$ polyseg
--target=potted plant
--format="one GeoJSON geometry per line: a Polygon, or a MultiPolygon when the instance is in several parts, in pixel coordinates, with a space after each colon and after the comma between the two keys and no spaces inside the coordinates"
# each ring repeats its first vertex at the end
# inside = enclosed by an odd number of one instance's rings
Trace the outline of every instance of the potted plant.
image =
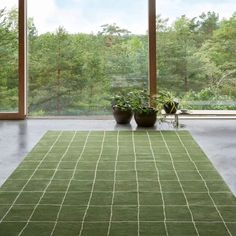
{"type": "Polygon", "coordinates": [[[160,107],[160,108],[165,110],[166,114],[175,114],[177,111],[179,103],[174,94],[168,91],[162,91],[160,92],[159,92],[157,97],[157,101],[160,107]]]}
{"type": "Polygon", "coordinates": [[[118,94],[114,96],[113,95],[111,104],[112,104],[113,115],[115,119],[118,124],[127,124],[131,121],[133,114],[130,103],[129,96],[127,95],[118,94]]]}
{"type": "Polygon", "coordinates": [[[155,125],[157,117],[157,112],[156,108],[151,107],[150,104],[152,104],[153,101],[154,103],[155,98],[151,97],[147,92],[146,90],[135,90],[137,91],[130,92],[129,95],[131,99],[131,106],[134,113],[134,118],[138,126],[143,127],[151,127],[155,125]]]}

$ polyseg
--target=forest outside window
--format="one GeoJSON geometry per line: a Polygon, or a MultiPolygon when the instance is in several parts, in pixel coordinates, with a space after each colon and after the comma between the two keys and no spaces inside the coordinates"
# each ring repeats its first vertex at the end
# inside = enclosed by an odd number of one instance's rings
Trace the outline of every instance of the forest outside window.
{"type": "Polygon", "coordinates": [[[88,0],[74,1],[70,0],[58,1],[48,1],[46,10],[43,1],[28,0],[28,105],[28,112],[29,116],[107,115],[111,113],[111,106],[110,102],[112,94],[137,89],[148,88],[148,0],[121,0],[117,1],[105,0],[88,0]],[[44,15],[37,13],[41,8],[44,15]]]}
{"type": "Polygon", "coordinates": [[[159,90],[168,90],[173,92],[179,98],[181,103],[184,108],[200,110],[236,110],[236,62],[235,58],[236,36],[235,30],[236,22],[236,6],[235,1],[228,0],[222,1],[205,0],[185,1],[166,1],[164,5],[162,0],[157,1],[157,50],[158,72],[158,80],[159,90]]]}
{"type": "Polygon", "coordinates": [[[0,48],[1,59],[0,80],[0,119],[23,119],[26,114],[26,106],[28,110],[27,116],[36,116],[105,115],[110,113],[110,96],[117,92],[150,87],[151,92],[166,90],[173,92],[180,100],[182,105],[186,108],[204,110],[236,110],[236,84],[235,57],[234,52],[236,37],[234,30],[236,23],[235,3],[229,0],[215,4],[212,0],[207,1],[208,5],[203,9],[199,7],[204,1],[191,1],[191,5],[186,1],[177,2],[157,0],[157,21],[153,20],[153,13],[148,7],[148,3],[155,4],[156,0],[132,0],[126,1],[94,0],[92,5],[89,0],[74,1],[70,0],[48,0],[46,9],[44,1],[27,0],[28,16],[26,24],[26,0],[1,0],[0,7],[0,35],[1,39],[0,48]],[[28,91],[26,104],[26,55],[28,57],[27,74],[28,91]],[[28,49],[26,54],[26,25],[28,28],[28,49]],[[198,10],[193,13],[191,7],[198,10]],[[154,52],[157,44],[157,54],[154,52]]]}

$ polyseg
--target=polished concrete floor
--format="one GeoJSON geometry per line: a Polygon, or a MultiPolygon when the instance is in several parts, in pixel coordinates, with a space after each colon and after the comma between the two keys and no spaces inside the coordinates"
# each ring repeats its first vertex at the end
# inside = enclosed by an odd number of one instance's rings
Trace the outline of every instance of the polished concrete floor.
{"type": "MultiPolygon", "coordinates": [[[[130,126],[122,126],[116,125],[114,120],[107,118],[108,119],[90,120],[66,119],[62,120],[44,119],[30,119],[23,121],[0,121],[0,185],[6,180],[26,155],[44,134],[48,130],[100,130],[137,129],[133,120],[130,126]]],[[[190,131],[195,139],[207,155],[228,185],[236,197],[236,120],[181,120],[181,129],[185,129],[190,131]]],[[[172,123],[158,123],[154,129],[174,129],[172,123]]]]}

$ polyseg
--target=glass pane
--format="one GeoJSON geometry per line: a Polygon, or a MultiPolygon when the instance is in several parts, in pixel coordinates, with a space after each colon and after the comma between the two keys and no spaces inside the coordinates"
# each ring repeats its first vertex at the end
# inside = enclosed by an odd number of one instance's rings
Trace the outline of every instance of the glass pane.
{"type": "Polygon", "coordinates": [[[235,110],[236,106],[236,72],[235,68],[236,64],[235,50],[236,46],[236,16],[235,12],[236,6],[236,2],[231,0],[220,1],[216,0],[174,1],[157,1],[157,12],[158,16],[157,29],[158,70],[159,78],[159,89],[172,91],[175,95],[179,97],[183,108],[214,110],[228,109],[229,110],[235,110]]]}
{"type": "Polygon", "coordinates": [[[5,112],[18,112],[18,0],[8,1],[10,0],[1,0],[0,3],[0,113],[5,112]]]}
{"type": "Polygon", "coordinates": [[[143,88],[147,87],[148,75],[148,66],[147,7],[147,0],[102,0],[58,0],[54,1],[50,0],[40,1],[28,0],[28,25],[29,31],[28,35],[29,49],[28,55],[29,71],[29,76],[28,107],[29,115],[37,116],[56,115],[66,115],[111,114],[110,96],[117,92],[129,90],[135,88],[143,88]]]}

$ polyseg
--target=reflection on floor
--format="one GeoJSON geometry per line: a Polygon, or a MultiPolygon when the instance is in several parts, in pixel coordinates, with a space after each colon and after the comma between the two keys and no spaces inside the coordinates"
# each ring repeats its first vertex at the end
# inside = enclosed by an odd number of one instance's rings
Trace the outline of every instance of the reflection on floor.
{"type": "MultiPolygon", "coordinates": [[[[116,125],[113,119],[87,120],[81,120],[75,119],[71,120],[35,119],[30,119],[25,121],[0,121],[0,185],[5,181],[12,172],[19,164],[25,156],[39,140],[47,130],[114,130],[121,129],[136,130],[137,128],[133,120],[130,125],[126,126],[116,125]]],[[[212,162],[235,195],[236,195],[236,120],[181,120],[181,129],[189,130],[193,136],[212,162]]],[[[165,130],[174,129],[172,123],[161,123],[159,121],[154,129],[159,130],[165,130]]]]}

